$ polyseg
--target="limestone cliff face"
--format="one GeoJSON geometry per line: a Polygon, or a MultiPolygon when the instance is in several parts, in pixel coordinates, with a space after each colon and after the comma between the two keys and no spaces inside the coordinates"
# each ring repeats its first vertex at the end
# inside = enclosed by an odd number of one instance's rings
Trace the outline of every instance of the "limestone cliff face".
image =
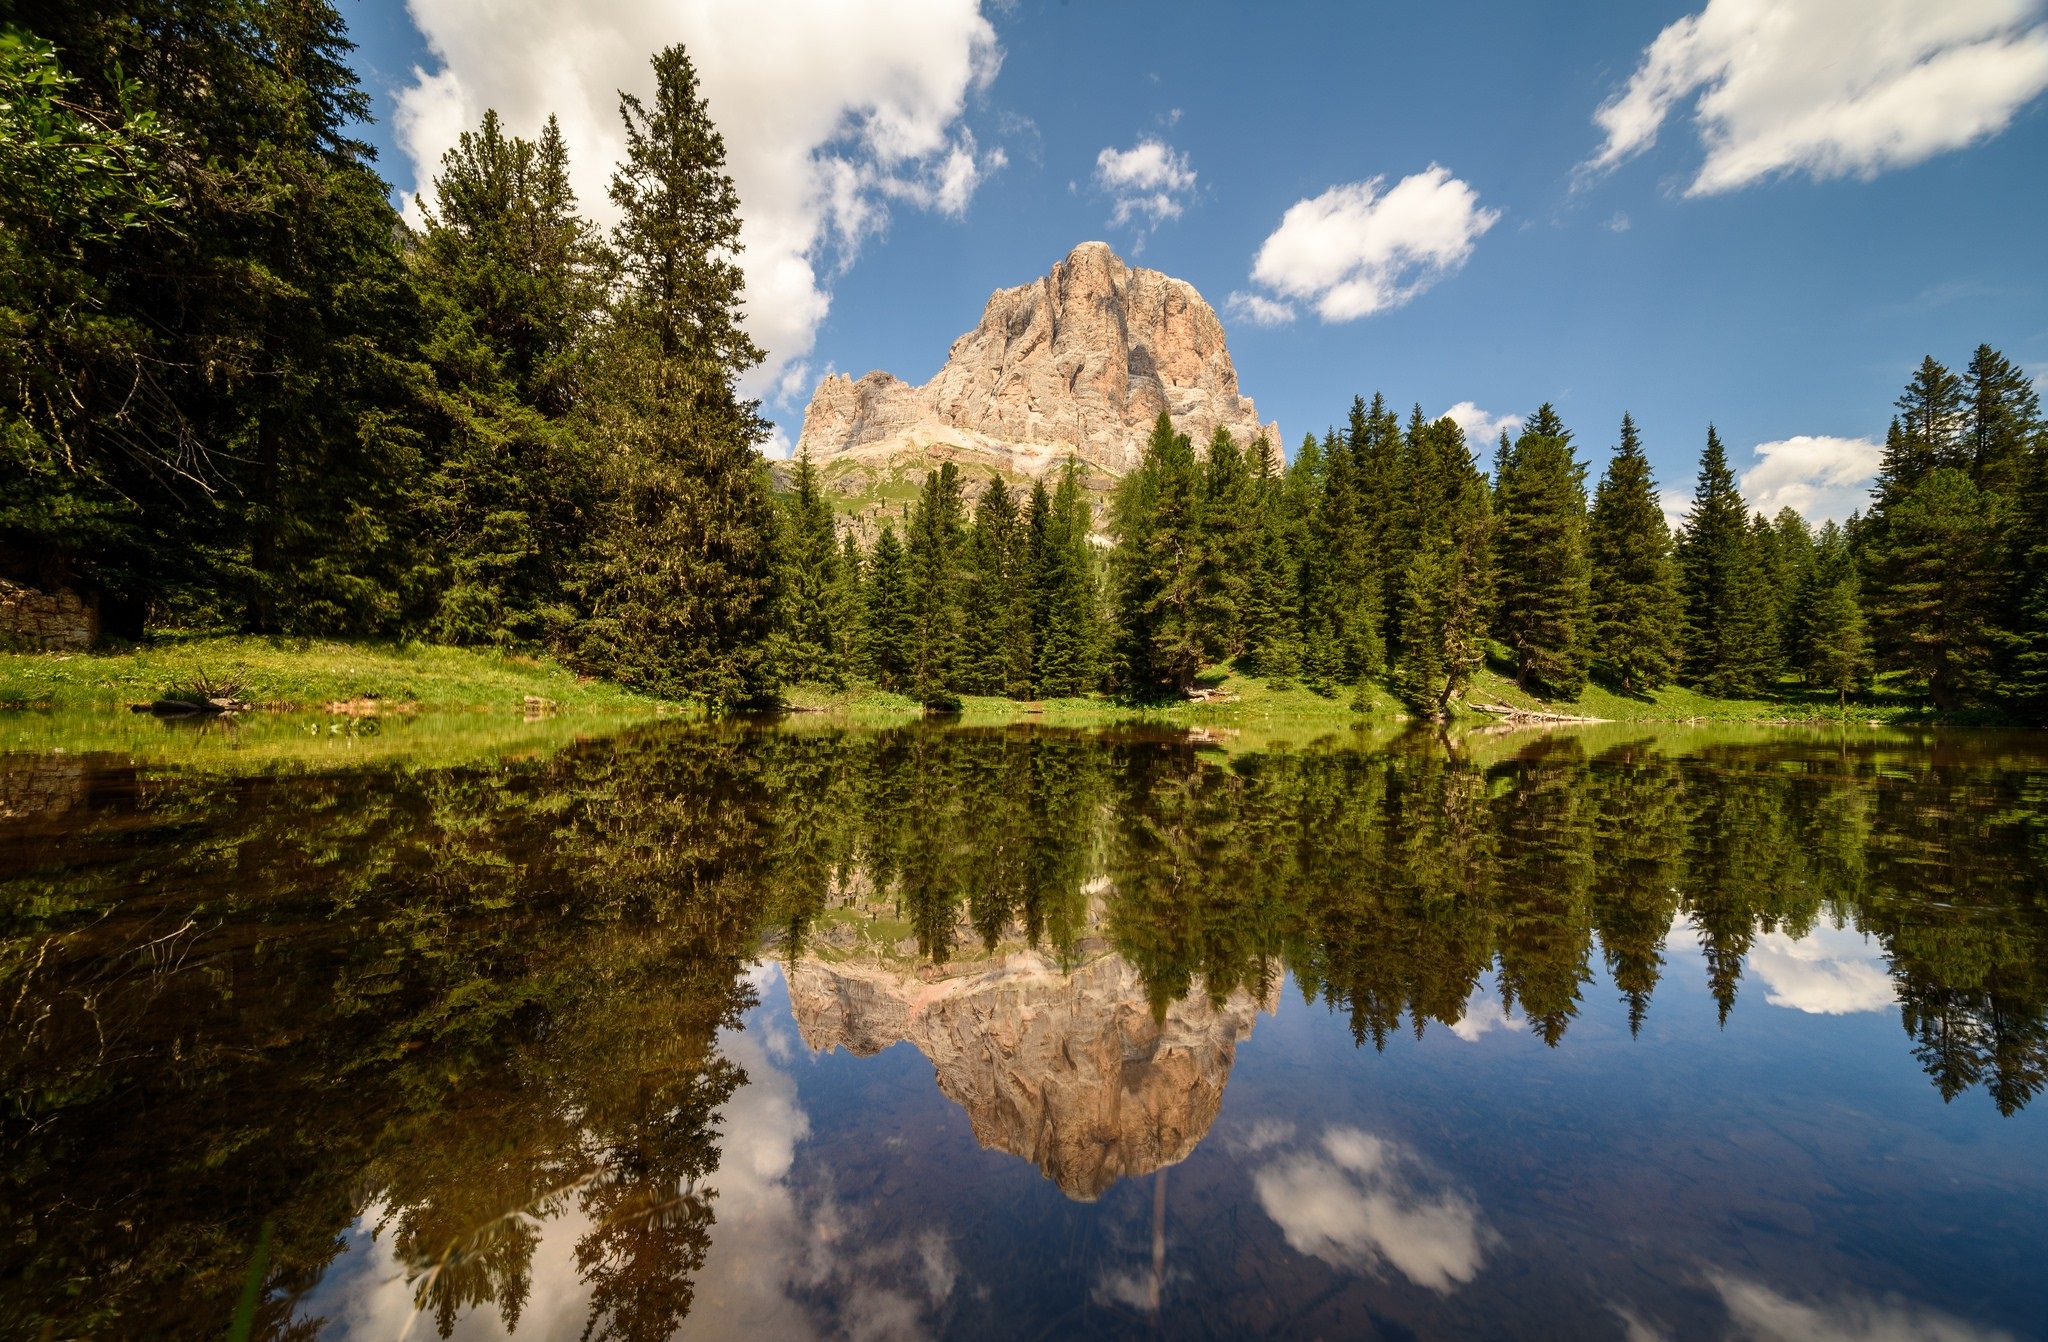
{"type": "Polygon", "coordinates": [[[791,1001],[801,1034],[812,1049],[843,1048],[864,1057],[907,1038],[934,1064],[941,1092],[964,1108],[980,1144],[1032,1160],[1074,1200],[1093,1201],[1118,1180],[1178,1162],[1190,1154],[1215,1119],[1238,1042],[1248,1037],[1257,1011],[1274,1007],[1237,991],[1218,1009],[1200,989],[1168,1009],[1163,1022],[1155,1022],[1137,971],[1119,956],[1106,954],[1066,974],[1043,955],[1027,951],[933,978],[876,960],[837,964],[806,957],[787,971],[791,1001]]]}
{"type": "Polygon", "coordinates": [[[879,370],[856,380],[840,374],[821,381],[807,410],[799,445],[820,462],[847,454],[890,456],[908,452],[985,455],[1009,469],[1037,475],[1072,453],[1118,475],[1137,464],[1145,440],[1162,409],[1200,450],[1220,425],[1247,447],[1263,433],[1280,450],[1278,424],[1260,425],[1252,401],[1240,393],[1221,322],[1192,285],[1152,270],[1127,266],[1104,242],[1082,243],[1041,280],[991,295],[978,326],[954,342],[946,366],[921,389],[879,370]]]}

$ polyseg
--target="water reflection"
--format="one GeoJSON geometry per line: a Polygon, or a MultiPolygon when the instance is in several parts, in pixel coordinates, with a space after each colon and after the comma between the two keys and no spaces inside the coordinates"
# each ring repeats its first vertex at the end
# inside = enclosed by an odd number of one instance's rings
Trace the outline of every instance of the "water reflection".
{"type": "MultiPolygon", "coordinates": [[[[1376,1050],[1439,1025],[1464,1042],[1524,1030],[1557,1047],[1609,991],[1634,1030],[1695,1002],[1657,1000],[1675,963],[1704,962],[1708,1015],[1897,1013],[1914,1064],[1945,1100],[1974,1093],[2014,1116],[2048,1083],[2048,767],[2007,743],[1782,737],[1411,739],[1226,753],[1163,736],[917,729],[859,732],[677,728],[465,767],[174,771],[73,756],[8,757],[0,767],[0,1219],[0,1337],[221,1332],[264,1222],[276,1226],[261,1325],[273,1337],[375,1325],[417,1306],[444,1337],[480,1318],[526,1334],[649,1339],[744,1318],[779,1334],[862,1317],[883,1334],[967,1318],[960,1251],[944,1230],[796,1173],[821,1117],[798,1104],[795,1078],[814,1056],[914,1046],[980,1145],[1034,1163],[1069,1200],[1105,1199],[1140,1175],[1145,1206],[1126,1265],[1085,1275],[1084,1299],[1158,1314],[1162,1300],[1223,1286],[1174,1276],[1168,1175],[1216,1125],[1231,1074],[1289,982],[1376,1050]],[[783,967],[795,1036],[739,1027],[763,989],[763,953],[783,967]],[[388,1276],[343,1293],[336,1283],[378,1254],[388,1276]]],[[[1348,1120],[1253,1128],[1234,1152],[1257,1206],[1296,1255],[1451,1298],[1506,1250],[1497,1208],[1402,1137],[1348,1120]]],[[[1760,1336],[1822,1306],[1728,1275],[1721,1306],[1760,1336]]],[[[1835,1335],[1876,1337],[1881,1314],[1850,1302],[1835,1335]]],[[[1656,1332],[1666,1325],[1624,1300],[1607,1317],[1656,1332]]]]}

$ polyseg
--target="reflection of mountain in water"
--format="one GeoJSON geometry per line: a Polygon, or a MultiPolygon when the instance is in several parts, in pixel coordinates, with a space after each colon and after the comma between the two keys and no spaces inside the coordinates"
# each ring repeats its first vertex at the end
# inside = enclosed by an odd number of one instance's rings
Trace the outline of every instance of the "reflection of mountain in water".
{"type": "Polygon", "coordinates": [[[809,955],[788,968],[793,1011],[806,1043],[819,1051],[841,1046],[861,1057],[908,1039],[934,1064],[940,1091],[965,1109],[980,1144],[1032,1160],[1074,1200],[1092,1201],[1119,1180],[1184,1160],[1207,1132],[1218,1111],[1238,1043],[1249,1036],[1256,1011],[1276,1007],[1240,989],[1216,1006],[1200,988],[1167,1008],[1163,1020],[1155,1020],[1138,970],[1117,954],[1104,954],[1066,973],[1038,951],[1019,951],[1005,957],[923,973],[895,967],[880,957],[835,964],[809,955]]]}

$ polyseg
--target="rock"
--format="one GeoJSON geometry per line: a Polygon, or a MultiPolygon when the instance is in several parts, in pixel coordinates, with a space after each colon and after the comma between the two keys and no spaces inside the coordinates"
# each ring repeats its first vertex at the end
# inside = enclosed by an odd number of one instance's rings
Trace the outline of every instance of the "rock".
{"type": "Polygon", "coordinates": [[[1047,277],[991,296],[977,327],[953,342],[946,365],[921,389],[879,370],[854,380],[844,374],[825,377],[810,400],[798,446],[819,462],[850,455],[884,461],[915,454],[981,461],[1019,474],[1040,475],[1072,454],[1117,476],[1137,465],[1146,438],[1162,409],[1202,450],[1219,424],[1247,447],[1262,434],[1280,451],[1278,424],[1260,425],[1251,399],[1241,395],[1220,320],[1192,285],[1157,271],[1127,266],[1104,242],[1077,246],[1047,277]]]}
{"type": "Polygon", "coordinates": [[[787,970],[792,1007],[804,1041],[816,1051],[842,1047],[863,1058],[908,1039],[933,1063],[941,1092],[964,1108],[979,1143],[1035,1162],[1071,1199],[1093,1201],[1115,1182],[1179,1162],[1191,1153],[1216,1118],[1238,1043],[1249,1036],[1257,1011],[1278,1006],[1237,990],[1218,1008],[1200,986],[1156,1020],[1137,969],[1115,954],[1101,955],[1066,973],[1038,951],[1022,951],[990,962],[915,969],[877,957],[837,963],[807,955],[787,970]]]}
{"type": "Polygon", "coordinates": [[[80,594],[64,588],[49,592],[0,578],[0,649],[26,648],[32,650],[82,651],[92,648],[99,634],[99,604],[96,596],[80,594]]]}

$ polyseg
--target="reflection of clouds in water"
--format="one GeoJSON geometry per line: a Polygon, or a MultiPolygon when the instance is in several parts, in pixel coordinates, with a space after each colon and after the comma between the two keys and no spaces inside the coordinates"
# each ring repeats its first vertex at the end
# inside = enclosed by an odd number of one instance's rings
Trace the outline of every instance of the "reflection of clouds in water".
{"type": "MultiPolygon", "coordinates": [[[[859,1342],[893,1342],[930,1336],[932,1315],[953,1295],[959,1271],[947,1237],[936,1228],[874,1242],[849,1212],[829,1197],[801,1198],[789,1181],[798,1144],[810,1133],[791,1075],[770,1059],[789,1054],[786,1033],[757,1010],[747,1030],[720,1033],[719,1050],[749,1077],[720,1110],[720,1167],[703,1182],[714,1191],[712,1244],[696,1280],[695,1304],[677,1338],[804,1339],[843,1337],[859,1342]]],[[[372,1206],[348,1235],[348,1250],[294,1312],[301,1319],[325,1317],[322,1338],[376,1340],[433,1336],[432,1321],[413,1319],[413,1288],[391,1252],[390,1237],[372,1235],[384,1209],[372,1206]]],[[[531,1263],[530,1287],[515,1336],[541,1338],[580,1336],[590,1295],[575,1266],[575,1245],[591,1224],[573,1205],[545,1223],[531,1263]]],[[[484,1305],[458,1319],[450,1342],[496,1342],[510,1337],[494,1307],[484,1305]]],[[[748,977],[758,991],[769,987],[778,971],[772,963],[755,967],[748,977]]]]}
{"type": "Polygon", "coordinates": [[[1455,1036],[1467,1042],[1475,1042],[1493,1030],[1520,1027],[1521,1018],[1505,1009],[1488,988],[1483,985],[1474,991],[1468,1000],[1462,1018],[1448,1028],[1455,1036]]]}
{"type": "Polygon", "coordinates": [[[1255,1174],[1254,1184],[1261,1207],[1279,1225],[1290,1247],[1338,1267],[1375,1268],[1384,1261],[1416,1284],[1443,1293],[1474,1277],[1496,1236],[1482,1224],[1477,1207],[1463,1193],[1446,1187],[1426,1188],[1420,1161],[1397,1145],[1348,1126],[1326,1129],[1319,1147],[1280,1157],[1255,1174]]]}
{"type": "Polygon", "coordinates": [[[1264,1118],[1257,1121],[1243,1140],[1243,1148],[1249,1152],[1254,1153],[1292,1141],[1296,1131],[1295,1125],[1286,1119],[1264,1118]]]}
{"type": "Polygon", "coordinates": [[[1760,1284],[1717,1273],[1709,1274],[1733,1322],[1736,1336],[1758,1342],[2013,1342],[2011,1333],[1984,1328],[1894,1298],[1881,1301],[1849,1297],[1821,1306],[1794,1301],[1760,1284]]]}
{"type": "MultiPolygon", "coordinates": [[[[931,1315],[953,1294],[959,1270],[945,1235],[935,1228],[876,1242],[847,1210],[827,1196],[803,1200],[789,1182],[797,1145],[810,1131],[790,1074],[772,1063],[777,1030],[757,1011],[753,1030],[721,1035],[721,1051],[746,1070],[749,1080],[721,1109],[723,1159],[706,1184],[716,1189],[714,1241],[697,1282],[697,1305],[678,1338],[810,1338],[837,1335],[863,1342],[927,1337],[931,1315]],[[812,1306],[820,1306],[836,1323],[836,1333],[822,1328],[812,1306]]],[[[765,988],[779,970],[771,962],[755,969],[756,987],[765,988]]]]}
{"type": "Polygon", "coordinates": [[[1822,926],[1797,941],[1779,932],[1759,935],[1749,957],[1749,967],[1766,983],[1768,1003],[1809,1013],[1834,1015],[1881,1010],[1895,1002],[1895,988],[1878,942],[1862,933],[1822,926]]]}

